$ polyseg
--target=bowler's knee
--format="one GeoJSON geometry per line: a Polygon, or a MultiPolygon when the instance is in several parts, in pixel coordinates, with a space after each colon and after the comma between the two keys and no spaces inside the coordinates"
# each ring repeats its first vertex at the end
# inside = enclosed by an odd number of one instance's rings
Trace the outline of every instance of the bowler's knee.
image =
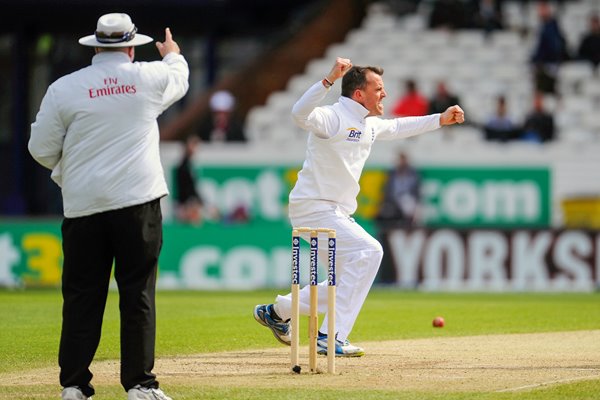
{"type": "Polygon", "coordinates": [[[382,245],[378,242],[377,241],[373,241],[369,243],[368,248],[369,257],[374,261],[377,261],[377,265],[382,260],[383,256],[383,249],[382,245]]]}

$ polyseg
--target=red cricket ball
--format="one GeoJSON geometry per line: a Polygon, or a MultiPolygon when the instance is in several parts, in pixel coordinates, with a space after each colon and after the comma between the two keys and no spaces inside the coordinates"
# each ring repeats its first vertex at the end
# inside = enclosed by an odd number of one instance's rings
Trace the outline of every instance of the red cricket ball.
{"type": "Polygon", "coordinates": [[[437,317],[435,317],[432,324],[434,328],[435,327],[436,327],[440,328],[444,326],[445,322],[443,317],[439,316],[437,317]]]}

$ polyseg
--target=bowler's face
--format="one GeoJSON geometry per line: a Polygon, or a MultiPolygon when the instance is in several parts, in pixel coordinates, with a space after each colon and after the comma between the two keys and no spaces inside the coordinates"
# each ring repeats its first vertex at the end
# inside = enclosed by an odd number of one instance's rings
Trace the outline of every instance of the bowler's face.
{"type": "Polygon", "coordinates": [[[362,98],[362,104],[369,112],[368,116],[379,116],[384,114],[384,106],[382,102],[387,95],[385,91],[382,77],[372,71],[368,71],[366,76],[367,82],[365,88],[361,91],[363,95],[362,98]]]}

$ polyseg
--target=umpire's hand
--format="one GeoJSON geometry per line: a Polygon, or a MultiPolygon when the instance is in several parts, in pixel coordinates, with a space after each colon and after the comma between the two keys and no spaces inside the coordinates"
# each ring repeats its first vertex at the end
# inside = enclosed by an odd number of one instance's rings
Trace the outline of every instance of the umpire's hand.
{"type": "Polygon", "coordinates": [[[156,46],[160,54],[163,58],[169,53],[173,52],[180,55],[180,49],[177,43],[173,41],[171,32],[169,28],[165,28],[165,41],[161,43],[162,42],[156,42],[156,46]]]}

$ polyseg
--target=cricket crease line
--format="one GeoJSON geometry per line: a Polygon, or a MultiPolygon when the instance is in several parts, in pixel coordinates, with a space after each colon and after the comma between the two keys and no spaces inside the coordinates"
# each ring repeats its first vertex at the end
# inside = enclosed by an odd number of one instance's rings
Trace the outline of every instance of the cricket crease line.
{"type": "Polygon", "coordinates": [[[549,381],[536,384],[522,386],[514,388],[503,389],[495,391],[498,393],[507,392],[514,392],[522,390],[534,388],[548,385],[552,385],[560,383],[572,382],[576,381],[592,379],[599,379],[600,375],[592,375],[588,376],[572,378],[567,378],[553,381],[549,381]]]}

